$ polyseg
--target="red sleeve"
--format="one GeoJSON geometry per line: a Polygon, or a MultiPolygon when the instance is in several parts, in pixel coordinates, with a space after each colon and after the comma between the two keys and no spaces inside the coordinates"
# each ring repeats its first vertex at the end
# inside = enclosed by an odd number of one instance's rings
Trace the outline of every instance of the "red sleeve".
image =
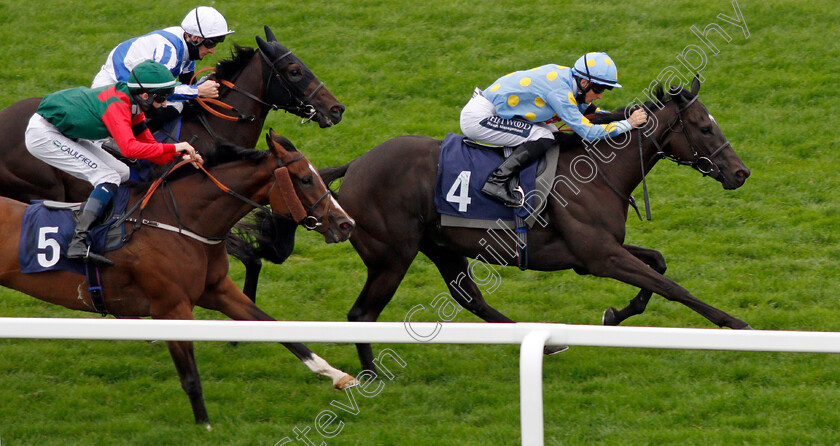
{"type": "Polygon", "coordinates": [[[155,142],[149,131],[145,130],[139,139],[134,136],[131,128],[132,120],[129,105],[121,101],[115,101],[108,106],[102,118],[103,122],[114,139],[122,154],[128,158],[145,159],[157,164],[164,164],[169,162],[174,158],[176,151],[174,144],[166,144],[155,142]],[[148,137],[145,133],[149,133],[148,137]]]}

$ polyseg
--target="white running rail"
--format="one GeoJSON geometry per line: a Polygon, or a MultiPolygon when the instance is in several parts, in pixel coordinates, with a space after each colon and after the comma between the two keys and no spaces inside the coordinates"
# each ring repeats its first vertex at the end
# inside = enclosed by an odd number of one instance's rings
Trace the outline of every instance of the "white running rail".
{"type": "Polygon", "coordinates": [[[136,340],[227,341],[252,342],[406,343],[475,344],[517,344],[521,345],[520,362],[521,445],[540,446],[544,444],[543,400],[542,391],[542,354],[544,345],[716,350],[829,353],[840,353],[840,333],[831,332],[761,331],[640,327],[616,327],[528,323],[506,324],[413,322],[409,325],[401,322],[275,322],[196,320],[190,321],[158,320],[31,318],[0,318],[0,338],[39,339],[136,340]],[[413,335],[436,333],[427,340],[417,340],[413,335]]]}

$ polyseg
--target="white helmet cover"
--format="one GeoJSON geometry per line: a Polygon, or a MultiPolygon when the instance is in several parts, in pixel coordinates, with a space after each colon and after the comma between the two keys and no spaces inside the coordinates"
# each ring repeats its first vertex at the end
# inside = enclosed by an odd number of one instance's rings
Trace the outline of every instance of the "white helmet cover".
{"type": "Polygon", "coordinates": [[[210,38],[224,36],[234,33],[234,30],[229,30],[225,19],[215,8],[207,6],[199,6],[189,11],[181,23],[181,27],[188,34],[205,38],[210,38]]]}

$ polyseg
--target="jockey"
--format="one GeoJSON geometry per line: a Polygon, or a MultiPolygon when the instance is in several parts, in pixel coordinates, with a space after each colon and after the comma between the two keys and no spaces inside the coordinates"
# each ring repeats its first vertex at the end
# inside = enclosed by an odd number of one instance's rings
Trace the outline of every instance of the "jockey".
{"type": "Polygon", "coordinates": [[[52,166],[91,183],[94,188],[81,213],[67,252],[67,258],[79,259],[99,265],[112,266],[113,262],[101,255],[90,252],[86,243],[89,230],[96,219],[101,216],[120,184],[129,177],[129,168],[91,140],[113,137],[122,155],[129,158],[147,159],[160,165],[173,161],[177,153],[184,153],[183,158],[191,160],[195,168],[204,161],[188,142],[165,144],[156,142],[147,128],[134,137],[133,126],[144,126],[145,111],[161,107],[178,84],[168,69],[155,61],[145,61],[134,67],[126,82],[94,89],[83,87],[73,88],[46,95],[30,120],[25,133],[26,147],[32,155],[52,166]]]}
{"type": "Polygon", "coordinates": [[[226,19],[214,7],[200,6],[188,12],[181,23],[180,27],[170,27],[122,42],[110,52],[105,63],[94,79],[91,89],[120,82],[126,82],[131,71],[136,65],[146,60],[153,60],[166,66],[183,84],[176,87],[174,94],[167,99],[173,103],[152,112],[150,117],[156,130],[164,123],[176,118],[183,109],[183,102],[198,97],[217,98],[219,84],[212,80],[208,80],[197,85],[188,85],[195,70],[195,61],[215,52],[216,45],[224,41],[226,36],[234,32],[228,29],[226,19]]]}
{"type": "Polygon", "coordinates": [[[640,109],[633,112],[628,119],[601,125],[594,125],[583,115],[592,102],[601,98],[604,91],[622,87],[617,81],[617,68],[606,53],[598,52],[582,55],[572,68],[551,64],[524,71],[517,71],[498,79],[485,90],[476,89],[473,97],[463,109],[460,116],[460,127],[465,136],[485,144],[516,147],[512,154],[491,174],[481,191],[513,207],[523,206],[524,198],[521,188],[513,188],[510,181],[522,169],[542,156],[555,142],[554,134],[559,131],[552,123],[562,121],[585,140],[594,140],[614,136],[644,125],[648,116],[640,109]]]}

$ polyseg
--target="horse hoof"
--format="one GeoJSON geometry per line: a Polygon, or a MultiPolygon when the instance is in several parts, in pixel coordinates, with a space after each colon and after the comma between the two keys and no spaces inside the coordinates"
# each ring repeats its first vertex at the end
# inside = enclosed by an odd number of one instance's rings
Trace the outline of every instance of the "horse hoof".
{"type": "Polygon", "coordinates": [[[602,317],[602,325],[613,326],[617,325],[616,309],[610,306],[604,313],[602,317]]]}
{"type": "Polygon", "coordinates": [[[548,346],[544,346],[544,354],[548,356],[549,356],[563,352],[569,349],[569,347],[565,345],[560,346],[554,345],[546,345],[548,346]]]}
{"type": "Polygon", "coordinates": [[[212,427],[209,423],[205,425],[205,427],[208,432],[211,431],[212,431],[212,427]]]}
{"type": "Polygon", "coordinates": [[[356,386],[360,383],[352,376],[347,374],[341,378],[336,382],[334,384],[335,389],[341,390],[356,386]]]}
{"type": "Polygon", "coordinates": [[[748,324],[747,324],[742,327],[738,328],[740,330],[753,330],[753,328],[748,324]]]}

